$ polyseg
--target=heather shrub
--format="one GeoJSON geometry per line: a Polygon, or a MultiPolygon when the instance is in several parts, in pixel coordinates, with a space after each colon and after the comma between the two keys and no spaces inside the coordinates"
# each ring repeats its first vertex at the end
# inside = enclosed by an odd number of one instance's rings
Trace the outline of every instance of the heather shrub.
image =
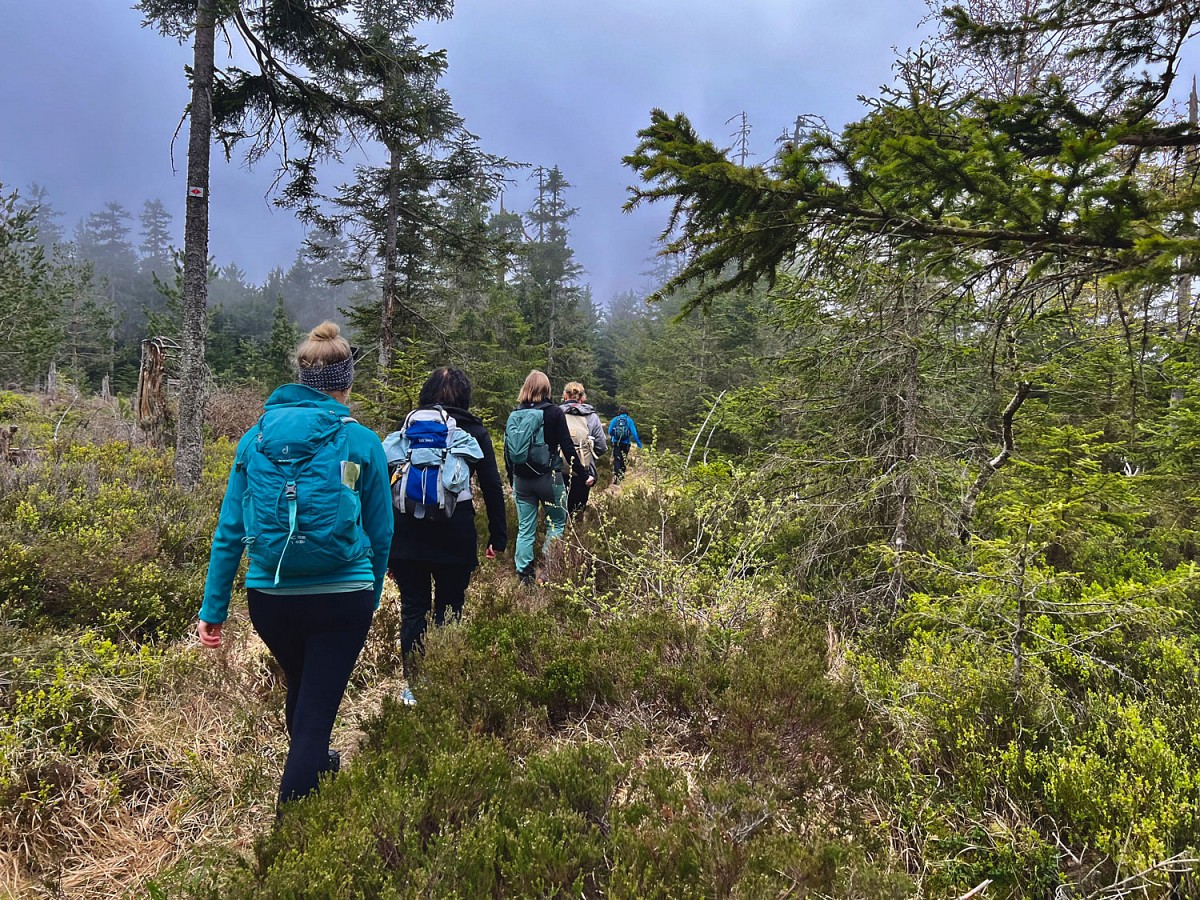
{"type": "Polygon", "coordinates": [[[191,494],[174,486],[170,455],[121,443],[61,445],[45,457],[0,474],[0,516],[11,524],[0,540],[0,618],[25,627],[94,627],[108,635],[140,640],[181,634],[193,619],[220,500],[221,485],[229,467],[230,445],[221,443],[207,462],[204,486],[191,494]]]}
{"type": "Polygon", "coordinates": [[[744,642],[708,639],[705,627],[657,608],[607,615],[582,608],[558,591],[530,610],[520,590],[473,596],[466,622],[431,631],[415,685],[419,704],[411,709],[386,698],[378,714],[366,719],[358,756],[316,794],[288,810],[281,825],[259,843],[252,858],[227,858],[165,873],[158,885],[168,896],[225,897],[325,895],[356,897],[476,896],[762,896],[795,891],[906,897],[908,880],[893,872],[888,852],[860,825],[848,795],[850,784],[868,779],[875,732],[861,704],[826,670],[824,638],[801,625],[766,632],[744,642]]]}

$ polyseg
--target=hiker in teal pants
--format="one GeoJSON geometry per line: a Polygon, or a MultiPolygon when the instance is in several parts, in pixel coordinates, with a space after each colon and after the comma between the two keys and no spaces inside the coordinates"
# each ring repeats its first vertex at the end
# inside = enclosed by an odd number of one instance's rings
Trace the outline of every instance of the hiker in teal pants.
{"type": "Polygon", "coordinates": [[[560,476],[554,480],[554,498],[552,502],[522,499],[518,494],[516,501],[518,524],[518,534],[515,547],[515,565],[519,576],[527,583],[532,580],[534,569],[535,545],[540,513],[544,510],[546,525],[543,553],[548,549],[552,541],[558,539],[564,533],[567,516],[565,497],[565,486],[560,476]]]}
{"type": "Polygon", "coordinates": [[[517,574],[523,583],[531,584],[535,581],[534,552],[539,515],[544,508],[547,525],[544,550],[564,532],[567,515],[562,469],[564,464],[579,466],[578,456],[563,411],[550,401],[550,381],[543,372],[534,369],[527,377],[518,396],[518,407],[510,414],[505,431],[505,466],[514,494],[518,517],[518,532],[515,543],[515,563],[517,574]]]}

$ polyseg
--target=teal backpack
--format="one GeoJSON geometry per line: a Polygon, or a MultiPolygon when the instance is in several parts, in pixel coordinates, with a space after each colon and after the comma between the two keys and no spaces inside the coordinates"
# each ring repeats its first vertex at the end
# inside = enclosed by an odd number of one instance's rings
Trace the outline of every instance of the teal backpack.
{"type": "Polygon", "coordinates": [[[544,436],[544,408],[520,408],[511,412],[507,421],[504,436],[505,454],[513,474],[528,477],[540,477],[552,471],[551,454],[544,436]]]}
{"type": "Polygon", "coordinates": [[[629,417],[625,414],[619,414],[611,423],[611,435],[615,443],[625,445],[630,444],[632,440],[632,429],[630,425],[629,417]]]}
{"type": "Polygon", "coordinates": [[[359,466],[348,459],[346,425],[356,420],[331,411],[308,408],[284,407],[267,410],[259,419],[256,436],[236,464],[246,474],[247,484],[242,501],[246,551],[252,561],[267,571],[273,571],[276,586],[283,579],[335,576],[350,563],[373,553],[361,521],[361,500],[357,489],[360,473],[359,466]]]}

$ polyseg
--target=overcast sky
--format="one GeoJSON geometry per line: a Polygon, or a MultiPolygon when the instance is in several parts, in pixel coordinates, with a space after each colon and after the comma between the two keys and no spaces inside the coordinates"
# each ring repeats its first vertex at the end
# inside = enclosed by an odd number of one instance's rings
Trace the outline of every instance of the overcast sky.
{"type": "MultiPolygon", "coordinates": [[[[835,128],[862,115],[858,94],[874,95],[892,76],[893,48],[914,46],[925,5],[918,0],[458,0],[452,21],[424,25],[419,35],[430,47],[447,49],[450,69],[443,83],[485,150],[533,165],[559,166],[573,187],[566,199],[579,210],[570,240],[598,302],[629,289],[642,289],[666,210],[621,213],[633,172],[620,165],[653,107],[687,114],[704,137],[731,145],[732,117],[747,113],[755,161],[770,157],[775,139],[800,113],[823,115],[835,128]]],[[[136,216],[146,199],[161,199],[174,216],[177,238],[181,242],[186,168],[186,126],[170,147],[188,96],[183,69],[191,50],[140,26],[140,16],[119,0],[3,0],[0,15],[0,180],[6,192],[41,183],[69,235],[78,221],[110,200],[120,202],[136,216]]],[[[214,149],[211,195],[211,251],[220,265],[236,261],[256,284],[275,266],[289,266],[304,236],[289,212],[274,209],[268,195],[274,168],[267,159],[250,172],[237,160],[226,164],[214,149]]],[[[506,208],[523,211],[533,202],[533,184],[520,172],[506,197],[506,208]]]]}

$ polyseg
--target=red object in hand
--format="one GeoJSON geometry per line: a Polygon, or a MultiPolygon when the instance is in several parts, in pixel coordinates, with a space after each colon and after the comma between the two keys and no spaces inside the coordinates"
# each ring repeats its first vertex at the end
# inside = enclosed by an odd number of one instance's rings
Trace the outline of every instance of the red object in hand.
{"type": "Polygon", "coordinates": [[[489,544],[485,552],[485,557],[490,560],[494,560],[496,557],[496,553],[491,544],[489,544]]]}

